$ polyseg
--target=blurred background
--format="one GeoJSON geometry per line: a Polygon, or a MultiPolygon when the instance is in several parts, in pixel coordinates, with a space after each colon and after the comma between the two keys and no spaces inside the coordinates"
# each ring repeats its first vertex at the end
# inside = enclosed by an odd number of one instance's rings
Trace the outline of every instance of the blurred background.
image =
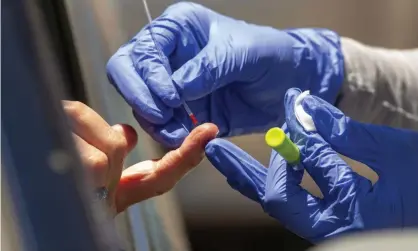
{"type": "MultiPolygon", "coordinates": [[[[282,228],[279,222],[274,221],[264,214],[259,206],[232,190],[221,175],[205,160],[179,183],[173,192],[134,206],[125,213],[117,216],[117,228],[120,240],[126,250],[190,250],[197,251],[270,250],[269,246],[274,246],[276,250],[303,250],[312,245],[282,228]]],[[[105,65],[110,56],[124,43],[137,33],[147,22],[142,0],[67,0],[61,10],[68,18],[68,34],[67,41],[74,46],[71,62],[78,68],[76,85],[66,87],[69,93],[74,93],[71,97],[82,100],[95,109],[111,123],[132,123],[140,134],[139,147],[128,157],[127,166],[142,160],[161,156],[165,151],[150,139],[136,124],[132,117],[130,109],[109,84],[106,76],[105,65]]],[[[318,0],[314,1],[304,0],[281,1],[263,0],[251,1],[229,0],[195,1],[226,15],[253,23],[281,28],[300,27],[322,27],[334,30],[342,35],[356,39],[367,44],[395,48],[418,47],[418,0],[354,0],[346,1],[318,0]]],[[[263,163],[267,165],[270,151],[265,145],[261,134],[230,139],[263,163]]],[[[161,0],[149,0],[149,6],[153,19],[161,14],[163,10],[177,1],[161,0]]],[[[375,180],[373,174],[365,167],[354,164],[359,172],[375,180]]],[[[315,193],[319,192],[307,176],[303,185],[315,193]]]]}

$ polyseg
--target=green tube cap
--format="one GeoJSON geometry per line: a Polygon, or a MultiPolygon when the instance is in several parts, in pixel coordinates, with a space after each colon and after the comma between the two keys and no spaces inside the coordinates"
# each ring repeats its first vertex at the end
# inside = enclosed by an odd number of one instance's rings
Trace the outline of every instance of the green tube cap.
{"type": "Polygon", "coordinates": [[[277,127],[273,127],[275,128],[272,128],[266,133],[265,138],[267,145],[274,149],[277,152],[290,164],[297,164],[300,160],[300,152],[298,147],[290,140],[282,129],[277,127]]]}

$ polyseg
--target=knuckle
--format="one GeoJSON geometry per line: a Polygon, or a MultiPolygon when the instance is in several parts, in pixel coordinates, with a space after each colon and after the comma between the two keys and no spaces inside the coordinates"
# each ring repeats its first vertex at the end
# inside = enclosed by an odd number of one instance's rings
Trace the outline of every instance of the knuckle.
{"type": "Polygon", "coordinates": [[[266,191],[264,198],[264,209],[267,213],[271,208],[277,208],[277,206],[282,206],[287,204],[288,203],[288,199],[280,194],[273,191],[266,191]]]}
{"type": "Polygon", "coordinates": [[[125,155],[128,147],[128,144],[126,140],[121,133],[120,133],[116,131],[112,130],[112,134],[113,134],[111,142],[112,147],[111,151],[111,155],[117,157],[121,157],[122,159],[125,155]]]}
{"type": "Polygon", "coordinates": [[[180,148],[177,148],[179,149],[175,149],[174,151],[169,152],[169,154],[172,154],[174,159],[181,159],[183,158],[183,154],[180,148]]]}
{"type": "Polygon", "coordinates": [[[93,155],[92,155],[86,160],[87,164],[90,168],[94,168],[96,170],[103,170],[107,169],[109,165],[109,161],[107,155],[101,152],[98,152],[93,155]]]}
{"type": "Polygon", "coordinates": [[[199,147],[201,146],[197,145],[193,145],[191,151],[185,154],[183,154],[180,149],[180,148],[175,151],[176,154],[179,159],[185,159],[185,161],[184,163],[188,170],[200,164],[204,157],[204,150],[199,147]]]}
{"type": "Polygon", "coordinates": [[[85,163],[88,170],[87,170],[92,176],[94,182],[97,186],[101,186],[105,185],[106,177],[107,172],[110,167],[109,166],[109,162],[107,156],[103,153],[100,152],[95,154],[91,156],[86,160],[83,162],[85,163]]]}
{"type": "Polygon", "coordinates": [[[190,163],[189,161],[190,168],[191,168],[195,167],[201,163],[204,157],[204,153],[202,152],[198,154],[197,155],[192,157],[191,159],[190,157],[190,163]]]}

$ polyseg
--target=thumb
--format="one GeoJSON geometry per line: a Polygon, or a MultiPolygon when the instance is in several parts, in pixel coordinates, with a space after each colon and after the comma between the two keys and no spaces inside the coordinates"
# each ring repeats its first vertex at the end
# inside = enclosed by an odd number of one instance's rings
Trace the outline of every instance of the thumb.
{"type": "Polygon", "coordinates": [[[206,123],[194,129],[179,148],[171,151],[166,154],[159,160],[151,160],[140,162],[126,169],[123,173],[117,190],[116,201],[116,206],[119,213],[131,205],[144,200],[164,193],[168,191],[189,171],[200,163],[204,156],[204,150],[206,143],[217,136],[218,128],[213,124],[206,123]]]}
{"type": "Polygon", "coordinates": [[[302,103],[303,109],[312,116],[312,119],[319,134],[338,152],[348,157],[363,163],[370,167],[379,174],[387,167],[393,165],[388,165],[387,161],[394,161],[393,156],[412,156],[408,153],[408,149],[416,149],[413,147],[418,141],[418,133],[409,130],[393,128],[385,126],[368,124],[358,122],[344,115],[341,111],[318,97],[312,96],[306,96],[302,103]]]}
{"type": "Polygon", "coordinates": [[[379,151],[384,140],[388,139],[390,135],[385,133],[385,127],[368,124],[364,124],[353,120],[347,116],[344,115],[340,110],[318,97],[307,95],[302,102],[303,109],[311,116],[317,131],[336,151],[348,157],[365,164],[374,169],[378,166],[375,162],[381,158],[379,151]]]}
{"type": "MultiPolygon", "coordinates": [[[[300,99],[304,100],[311,96],[307,93],[301,93],[297,90],[291,89],[287,91],[285,98],[286,116],[286,122],[291,134],[291,138],[296,139],[304,144],[300,147],[302,164],[307,171],[311,176],[318,186],[323,194],[326,201],[331,202],[339,198],[345,198],[359,192],[368,192],[370,188],[370,182],[357,174],[343,161],[332,147],[321,135],[314,131],[306,132],[301,127],[305,128],[306,120],[302,120],[300,111],[297,107],[300,99]],[[299,125],[299,121],[303,121],[299,125]]],[[[296,191],[305,196],[296,189],[296,191]]]]}
{"type": "Polygon", "coordinates": [[[267,169],[256,160],[237,146],[226,140],[217,138],[211,141],[206,146],[205,151],[208,159],[216,169],[222,173],[227,179],[228,184],[234,189],[238,191],[245,196],[261,204],[264,194],[266,177],[267,175],[267,169]]]}
{"type": "Polygon", "coordinates": [[[207,143],[211,140],[215,138],[218,132],[218,128],[214,124],[206,123],[195,128],[186,138],[182,145],[178,149],[168,152],[163,158],[158,161],[158,171],[162,176],[166,176],[175,183],[183,176],[194,167],[200,163],[204,156],[204,150],[207,143]]]}
{"type": "Polygon", "coordinates": [[[186,101],[199,99],[209,94],[229,82],[231,81],[226,79],[231,75],[233,64],[229,62],[231,57],[230,53],[225,48],[219,47],[213,43],[209,42],[207,46],[202,49],[196,56],[188,61],[181,67],[173,73],[172,78],[177,85],[180,93],[186,101]]]}

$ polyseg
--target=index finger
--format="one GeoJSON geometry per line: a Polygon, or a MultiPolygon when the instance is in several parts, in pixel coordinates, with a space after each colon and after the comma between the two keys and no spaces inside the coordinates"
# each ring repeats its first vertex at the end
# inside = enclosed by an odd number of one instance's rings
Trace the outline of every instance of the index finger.
{"type": "Polygon", "coordinates": [[[133,109],[151,123],[156,124],[165,124],[173,115],[172,109],[163,104],[158,96],[151,92],[138,73],[130,56],[134,41],[131,41],[131,43],[120,48],[109,60],[107,64],[107,71],[110,82],[133,109]]]}
{"type": "Polygon", "coordinates": [[[98,114],[92,109],[86,105],[80,102],[76,101],[69,101],[65,100],[62,101],[65,112],[70,121],[70,125],[73,132],[79,136],[88,143],[94,146],[103,152],[108,153],[112,151],[113,145],[112,136],[113,131],[109,124],[98,114]]]}
{"type": "Polygon", "coordinates": [[[74,133],[86,142],[104,153],[108,157],[109,163],[109,169],[107,175],[108,185],[110,185],[109,189],[113,189],[115,177],[119,180],[123,162],[125,157],[135,144],[137,139],[136,133],[133,128],[126,125],[118,125],[111,127],[101,116],[88,106],[80,102],[74,101],[63,101],[64,109],[70,120],[71,127],[74,133]]]}
{"type": "MultiPolygon", "coordinates": [[[[168,58],[176,47],[179,29],[178,25],[166,19],[156,19],[139,33],[136,38],[137,40],[130,53],[135,69],[140,76],[151,91],[159,97],[166,106],[175,108],[181,105],[181,100],[176,87],[171,78],[172,70],[168,58]]],[[[184,53],[182,50],[180,53],[184,53]]]]}

